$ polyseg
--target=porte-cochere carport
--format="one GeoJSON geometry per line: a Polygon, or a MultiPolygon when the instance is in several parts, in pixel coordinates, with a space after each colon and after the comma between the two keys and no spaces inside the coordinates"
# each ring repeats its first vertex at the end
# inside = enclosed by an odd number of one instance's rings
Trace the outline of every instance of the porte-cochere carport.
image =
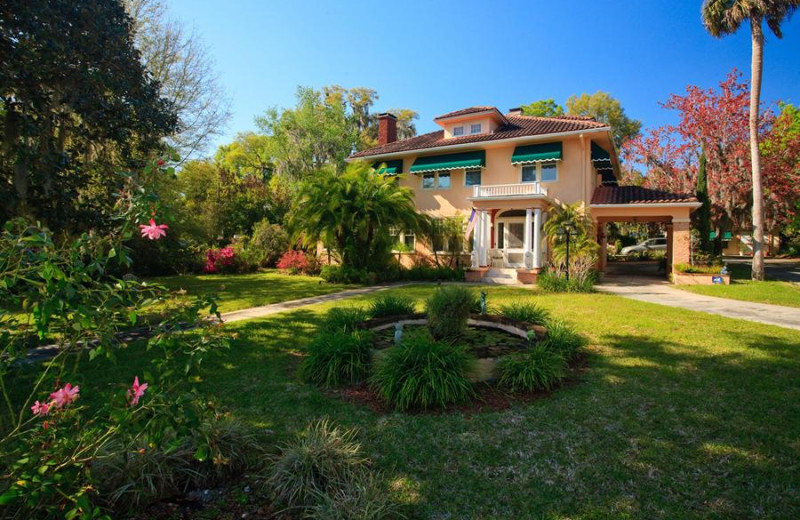
{"type": "MultiPolygon", "coordinates": [[[[678,194],[664,191],[648,189],[636,186],[600,186],[595,189],[589,208],[592,218],[596,225],[598,242],[601,246],[601,251],[605,252],[607,244],[606,225],[610,222],[633,222],[637,223],[656,222],[665,224],[667,232],[667,270],[671,271],[676,264],[689,263],[691,239],[690,235],[691,213],[702,205],[694,195],[678,194]]],[[[607,259],[605,254],[600,254],[600,271],[605,271],[607,259]]]]}

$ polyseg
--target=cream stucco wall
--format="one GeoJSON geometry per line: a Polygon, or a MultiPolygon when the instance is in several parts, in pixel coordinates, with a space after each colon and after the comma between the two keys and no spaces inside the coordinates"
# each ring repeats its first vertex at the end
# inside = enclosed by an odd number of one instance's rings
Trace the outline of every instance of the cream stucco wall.
{"type": "MultiPolygon", "coordinates": [[[[547,189],[548,197],[559,203],[571,203],[589,200],[598,180],[590,161],[590,137],[569,136],[561,139],[563,151],[561,160],[557,162],[557,181],[540,183],[547,189]]],[[[417,208],[422,212],[437,217],[447,217],[457,215],[468,215],[473,206],[469,199],[473,193],[473,188],[465,185],[465,169],[451,171],[451,187],[447,189],[422,189],[422,174],[406,174],[400,183],[414,190],[417,208]]],[[[511,163],[513,151],[520,143],[486,144],[486,166],[482,171],[482,186],[521,183],[522,168],[511,163]]],[[[404,156],[403,172],[408,172],[416,159],[416,155],[404,156]]],[[[554,141],[538,141],[537,143],[545,143],[554,141]]]]}

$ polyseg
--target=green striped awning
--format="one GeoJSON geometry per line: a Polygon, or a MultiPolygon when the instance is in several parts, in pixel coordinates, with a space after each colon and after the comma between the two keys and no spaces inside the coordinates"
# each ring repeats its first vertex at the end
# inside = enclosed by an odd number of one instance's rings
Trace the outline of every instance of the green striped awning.
{"type": "Polygon", "coordinates": [[[403,163],[403,159],[397,160],[380,161],[373,163],[372,167],[376,172],[377,174],[394,175],[402,173],[403,163]]]}
{"type": "Polygon", "coordinates": [[[595,167],[598,171],[607,170],[613,170],[613,167],[610,154],[604,149],[592,141],[591,146],[591,159],[595,167]]]}
{"type": "Polygon", "coordinates": [[[480,168],[485,167],[485,151],[480,151],[466,152],[442,155],[421,157],[417,158],[409,170],[410,173],[416,173],[445,170],[450,170],[468,168],[480,168]]]}
{"type": "Polygon", "coordinates": [[[562,142],[555,142],[553,143],[548,143],[520,146],[516,147],[512,156],[512,164],[524,164],[545,161],[559,160],[562,159],[562,142]]]}

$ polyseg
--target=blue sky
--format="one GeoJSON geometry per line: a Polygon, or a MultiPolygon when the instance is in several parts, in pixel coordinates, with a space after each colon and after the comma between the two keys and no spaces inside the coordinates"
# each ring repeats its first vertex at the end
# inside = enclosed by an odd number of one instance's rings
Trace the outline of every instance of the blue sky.
{"type": "MultiPolygon", "coordinates": [[[[439,128],[431,121],[436,115],[472,105],[494,105],[502,110],[551,96],[563,104],[570,95],[604,90],[620,100],[628,115],[643,121],[646,128],[672,122],[671,115],[658,106],[669,94],[683,92],[687,84],[714,86],[735,66],[749,78],[750,50],[749,25],[735,35],[716,40],[706,33],[700,21],[700,0],[525,1],[459,2],[345,1],[168,0],[172,15],[200,33],[213,58],[222,84],[232,100],[232,120],[217,144],[228,142],[239,132],[255,129],[253,118],[271,106],[293,106],[296,87],[338,84],[345,87],[364,86],[376,89],[380,97],[373,109],[376,113],[392,107],[405,107],[419,111],[418,132],[422,133],[439,128]]],[[[763,100],[800,103],[800,14],[785,24],[782,41],[768,33],[765,54],[763,100]]]]}

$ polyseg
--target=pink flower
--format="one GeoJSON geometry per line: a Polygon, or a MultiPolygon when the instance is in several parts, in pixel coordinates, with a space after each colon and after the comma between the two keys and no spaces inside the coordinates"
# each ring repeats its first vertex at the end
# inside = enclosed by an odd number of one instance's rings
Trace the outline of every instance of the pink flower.
{"type": "Polygon", "coordinates": [[[38,415],[43,416],[47,415],[49,413],[50,403],[41,403],[37,400],[31,408],[34,415],[38,415]]]}
{"type": "Polygon", "coordinates": [[[139,383],[138,376],[136,376],[132,387],[128,390],[127,395],[130,405],[133,406],[138,404],[139,400],[144,394],[148,387],[148,383],[141,384],[139,383]]]}
{"type": "Polygon", "coordinates": [[[140,225],[139,227],[141,231],[142,237],[146,237],[152,240],[157,240],[162,237],[167,235],[165,231],[169,227],[165,224],[157,225],[155,220],[151,218],[148,225],[140,225]]]}
{"type": "Polygon", "coordinates": [[[72,387],[71,383],[67,383],[64,387],[50,394],[50,398],[54,402],[50,404],[59,408],[67,405],[79,397],[79,386],[72,387]]]}

